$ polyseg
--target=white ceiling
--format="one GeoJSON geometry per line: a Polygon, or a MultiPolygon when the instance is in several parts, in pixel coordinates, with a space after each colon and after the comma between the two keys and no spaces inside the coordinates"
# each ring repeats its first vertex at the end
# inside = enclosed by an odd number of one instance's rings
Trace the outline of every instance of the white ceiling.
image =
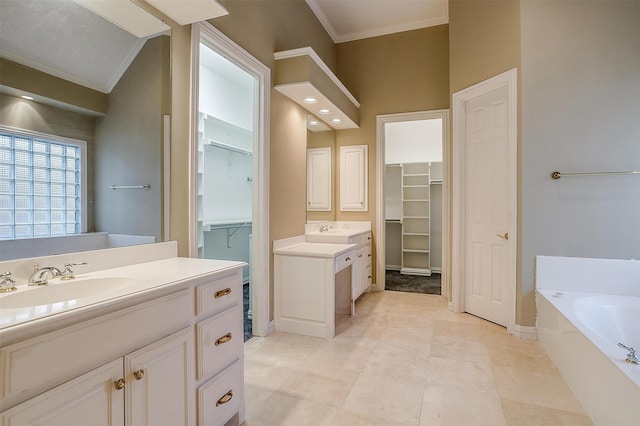
{"type": "Polygon", "coordinates": [[[336,43],[344,42],[422,28],[448,23],[448,0],[305,0],[329,34],[336,43]]]}
{"type": "MultiPolygon", "coordinates": [[[[47,73],[105,93],[109,93],[129,66],[144,44],[146,38],[139,38],[112,23],[104,18],[71,0],[0,0],[0,56],[47,73]]],[[[134,4],[125,0],[125,6],[134,4]]]]}

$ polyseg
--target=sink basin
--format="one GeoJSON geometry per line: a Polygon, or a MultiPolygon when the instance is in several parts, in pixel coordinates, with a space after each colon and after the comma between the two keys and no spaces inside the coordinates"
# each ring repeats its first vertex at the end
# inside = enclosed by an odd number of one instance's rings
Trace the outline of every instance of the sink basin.
{"type": "Polygon", "coordinates": [[[51,280],[48,285],[36,287],[30,287],[26,290],[6,295],[0,299],[0,309],[10,309],[21,308],[44,305],[72,300],[76,300],[111,292],[133,284],[137,280],[129,277],[98,277],[94,278],[77,278],[69,281],[51,280]]]}

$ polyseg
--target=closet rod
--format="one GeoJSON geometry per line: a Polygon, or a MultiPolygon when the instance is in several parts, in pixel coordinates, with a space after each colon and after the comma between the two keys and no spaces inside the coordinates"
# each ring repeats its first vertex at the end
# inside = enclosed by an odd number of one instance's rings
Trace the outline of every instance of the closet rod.
{"type": "Polygon", "coordinates": [[[594,172],[590,172],[568,173],[563,173],[555,171],[550,175],[554,179],[558,179],[564,176],[585,176],[608,175],[623,175],[640,174],[640,171],[616,171],[594,172]]]}

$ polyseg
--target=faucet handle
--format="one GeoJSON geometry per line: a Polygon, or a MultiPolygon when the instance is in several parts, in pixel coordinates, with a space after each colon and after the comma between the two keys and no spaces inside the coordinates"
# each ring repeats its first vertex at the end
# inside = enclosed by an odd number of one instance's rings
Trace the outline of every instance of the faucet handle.
{"type": "Polygon", "coordinates": [[[5,272],[1,274],[0,273],[0,278],[2,279],[0,283],[0,293],[4,293],[14,291],[16,290],[15,283],[15,281],[11,278],[12,274],[11,272],[5,272]]]}
{"type": "Polygon", "coordinates": [[[618,346],[629,351],[625,360],[626,362],[637,365],[640,364],[640,358],[637,357],[636,351],[633,347],[629,347],[621,343],[618,343],[618,346]]]}
{"type": "Polygon", "coordinates": [[[70,280],[75,278],[74,273],[74,271],[70,268],[73,266],[80,266],[87,265],[87,262],[81,262],[79,263],[67,263],[64,265],[64,269],[62,273],[61,280],[70,280]]]}

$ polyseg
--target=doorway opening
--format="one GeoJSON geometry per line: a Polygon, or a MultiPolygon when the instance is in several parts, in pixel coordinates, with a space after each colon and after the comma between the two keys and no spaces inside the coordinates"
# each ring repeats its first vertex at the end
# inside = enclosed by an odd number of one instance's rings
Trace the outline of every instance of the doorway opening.
{"type": "Polygon", "coordinates": [[[391,290],[433,294],[447,294],[443,281],[444,263],[446,259],[444,232],[446,220],[445,142],[448,132],[448,110],[435,111],[385,115],[378,116],[378,152],[383,153],[378,160],[378,200],[377,247],[377,290],[391,290]]]}
{"type": "Polygon", "coordinates": [[[268,316],[268,217],[267,176],[268,127],[265,119],[268,101],[269,70],[208,23],[193,25],[192,35],[194,135],[192,145],[192,233],[191,256],[200,258],[241,261],[247,264],[243,269],[243,282],[245,333],[245,342],[253,335],[263,336],[267,334],[268,316]]]}

